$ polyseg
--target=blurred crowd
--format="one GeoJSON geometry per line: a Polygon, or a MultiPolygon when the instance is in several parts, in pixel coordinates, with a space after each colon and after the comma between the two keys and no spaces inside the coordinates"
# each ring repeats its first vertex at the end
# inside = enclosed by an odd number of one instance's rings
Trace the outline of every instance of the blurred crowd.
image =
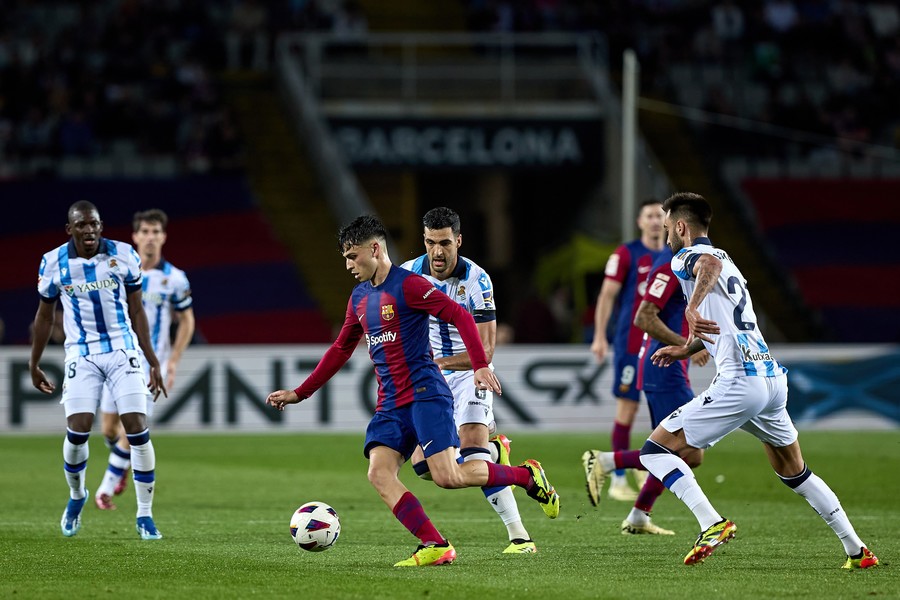
{"type": "MultiPolygon", "coordinates": [[[[634,48],[641,62],[642,94],[671,98],[688,105],[722,115],[732,115],[811,134],[840,138],[833,150],[865,156],[871,144],[900,147],[900,114],[896,110],[900,97],[900,14],[897,3],[886,0],[612,0],[603,3],[586,0],[465,0],[469,28],[478,31],[602,31],[608,38],[612,68],[617,70],[623,50],[634,48]]],[[[712,141],[725,153],[749,153],[761,156],[783,156],[785,152],[804,154],[815,150],[815,145],[789,145],[770,135],[742,134],[711,128],[712,141]]]]}
{"type": "MultiPolygon", "coordinates": [[[[215,74],[225,70],[269,70],[276,36],[285,31],[329,31],[352,38],[366,34],[369,26],[359,0],[4,0],[0,18],[0,165],[23,164],[37,157],[91,157],[100,155],[175,156],[182,171],[206,173],[241,169],[243,162],[241,137],[233,116],[222,101],[215,74]]],[[[839,138],[836,150],[864,156],[871,145],[900,146],[900,119],[894,107],[900,102],[900,8],[892,1],[817,0],[462,0],[471,31],[600,31],[607,40],[614,71],[624,48],[636,49],[642,64],[642,94],[664,97],[720,115],[733,115],[806,133],[839,138]]],[[[786,145],[772,136],[710,128],[711,141],[724,154],[741,152],[770,157],[812,152],[813,146],[786,145]]]]}
{"type": "Polygon", "coordinates": [[[323,29],[352,34],[366,31],[365,19],[356,2],[335,0],[238,0],[213,2],[200,0],[108,0],[102,1],[4,0],[0,18],[0,166],[0,176],[16,176],[13,165],[53,165],[53,161],[67,157],[126,156],[177,156],[180,170],[191,173],[226,172],[243,168],[243,144],[234,118],[223,102],[214,74],[224,69],[268,69],[274,36],[285,30],[323,29]]]}

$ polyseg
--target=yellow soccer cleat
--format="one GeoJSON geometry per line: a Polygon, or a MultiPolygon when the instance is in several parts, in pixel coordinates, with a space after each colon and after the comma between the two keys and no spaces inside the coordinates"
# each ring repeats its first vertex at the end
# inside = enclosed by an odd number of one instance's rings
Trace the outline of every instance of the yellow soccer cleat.
{"type": "Polygon", "coordinates": [[[499,464],[507,466],[511,466],[510,457],[510,445],[511,441],[505,435],[497,434],[490,438],[489,442],[494,445],[498,453],[498,458],[496,462],[499,464]]]}
{"type": "Polygon", "coordinates": [[[453,546],[447,540],[444,543],[425,546],[420,544],[417,549],[410,558],[405,559],[394,564],[395,567],[409,567],[432,566],[450,564],[456,559],[457,554],[453,546]]]}
{"type": "Polygon", "coordinates": [[[582,461],[585,473],[586,484],[586,488],[589,500],[593,506],[597,506],[600,502],[602,490],[606,478],[602,476],[602,469],[597,465],[600,451],[592,449],[585,451],[582,455],[582,461]]]}
{"type": "Polygon", "coordinates": [[[554,519],[558,517],[560,508],[560,503],[559,496],[552,485],[548,481],[540,463],[536,460],[532,459],[527,459],[521,466],[529,470],[534,481],[534,485],[526,490],[527,495],[537,501],[541,506],[545,513],[549,518],[554,519]]]}
{"type": "Polygon", "coordinates": [[[684,565],[691,565],[701,562],[711,554],[718,546],[726,543],[735,537],[736,529],[736,525],[727,519],[723,519],[708,528],[700,534],[693,548],[686,556],[684,560],[684,565]]]}
{"type": "Polygon", "coordinates": [[[841,569],[864,569],[876,566],[879,564],[879,560],[871,551],[864,547],[863,547],[859,556],[855,557],[848,556],[847,560],[841,569]]]}
{"type": "Polygon", "coordinates": [[[622,535],[638,535],[642,534],[661,535],[674,535],[675,532],[658,526],[651,521],[649,521],[645,524],[639,525],[633,524],[626,519],[621,523],[621,531],[622,535]]]}
{"type": "Polygon", "coordinates": [[[507,548],[502,552],[505,554],[527,554],[536,553],[537,549],[535,543],[531,540],[517,538],[512,540],[507,548]]]}

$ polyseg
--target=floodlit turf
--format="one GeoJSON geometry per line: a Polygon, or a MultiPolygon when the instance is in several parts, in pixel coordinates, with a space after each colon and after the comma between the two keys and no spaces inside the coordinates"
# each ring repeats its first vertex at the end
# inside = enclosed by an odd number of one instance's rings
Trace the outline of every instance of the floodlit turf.
{"type": "MultiPolygon", "coordinates": [[[[441,490],[412,476],[408,465],[403,476],[441,531],[453,542],[460,556],[452,566],[396,570],[391,564],[409,555],[418,543],[393,517],[367,482],[360,435],[153,435],[158,459],[155,517],[165,539],[142,542],[135,531],[133,485],[117,500],[117,512],[100,512],[90,501],[83,514],[83,527],[75,538],[63,538],[58,524],[67,496],[61,460],[62,437],[0,436],[0,598],[251,598],[428,598],[667,598],[896,598],[900,593],[900,575],[893,564],[900,550],[900,432],[807,432],[800,437],[810,466],[834,488],[859,533],[882,560],[882,566],[867,571],[843,572],[843,550],[833,533],[804,501],[772,475],[758,442],[738,431],[711,450],[697,476],[715,506],[738,525],[737,537],[702,564],[688,568],[680,563],[699,532],[691,513],[667,491],[657,504],[655,522],[678,533],[674,536],[621,536],[618,527],[631,505],[604,499],[599,508],[590,507],[584,489],[580,456],[585,448],[603,446],[609,435],[513,433],[512,459],[539,458],[561,496],[561,516],[553,522],[520,489],[516,493],[523,519],[540,551],[534,555],[504,555],[505,530],[478,490],[441,490]],[[292,544],[287,527],[294,508],[313,499],[334,505],[342,520],[342,534],[335,547],[324,553],[306,553],[292,544]]],[[[106,452],[99,434],[92,435],[88,475],[89,487],[94,490],[105,468],[106,452]]]]}

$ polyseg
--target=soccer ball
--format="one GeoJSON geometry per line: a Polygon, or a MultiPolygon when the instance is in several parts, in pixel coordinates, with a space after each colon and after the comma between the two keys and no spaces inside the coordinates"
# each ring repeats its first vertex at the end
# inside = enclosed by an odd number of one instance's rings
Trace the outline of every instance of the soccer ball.
{"type": "Polygon", "coordinates": [[[307,551],[318,552],[326,550],[334,545],[339,536],[341,528],[339,517],[332,507],[322,502],[309,502],[299,507],[293,514],[290,523],[290,530],[292,538],[299,547],[307,551]]]}

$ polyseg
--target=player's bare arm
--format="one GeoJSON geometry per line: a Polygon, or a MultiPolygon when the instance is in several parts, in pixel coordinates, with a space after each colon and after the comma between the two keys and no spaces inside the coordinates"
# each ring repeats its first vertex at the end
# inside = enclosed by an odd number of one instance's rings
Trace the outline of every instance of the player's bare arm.
{"type": "MultiPolygon", "coordinates": [[[[496,321],[477,323],[476,324],[484,349],[487,361],[491,362],[496,343],[496,334],[497,326],[496,321]]],[[[452,356],[436,358],[435,361],[442,370],[460,371],[464,371],[472,369],[472,364],[468,352],[464,352],[452,356]]]]}
{"type": "Polygon", "coordinates": [[[622,287],[621,283],[610,278],[606,278],[603,282],[598,298],[597,305],[595,311],[595,325],[593,343],[592,341],[591,350],[594,354],[598,363],[601,363],[605,358],[608,351],[608,342],[606,338],[606,331],[609,319],[616,299],[620,292],[622,287]]]}
{"type": "Polygon", "coordinates": [[[651,336],[653,338],[665,344],[675,346],[682,346],[687,343],[687,339],[672,330],[659,318],[660,308],[652,302],[642,301],[639,306],[634,319],[634,325],[651,336]]]}
{"type": "Polygon", "coordinates": [[[707,334],[719,335],[720,331],[717,323],[701,316],[698,309],[702,302],[715,286],[717,282],[722,269],[722,262],[717,258],[708,254],[704,254],[699,257],[694,266],[694,273],[696,284],[685,311],[685,317],[688,323],[691,334],[696,337],[711,344],[715,343],[707,334]]]}
{"type": "Polygon", "coordinates": [[[158,398],[161,392],[167,398],[167,391],[161,373],[160,365],[151,342],[147,318],[142,305],[142,293],[140,288],[128,293],[127,298],[132,325],[138,338],[139,344],[150,367],[148,387],[153,395],[154,403],[158,398]]]}
{"type": "Polygon", "coordinates": [[[705,366],[709,361],[711,357],[709,351],[704,348],[690,357],[691,363],[699,367],[705,366]]]}
{"type": "Polygon", "coordinates": [[[666,346],[657,350],[651,357],[651,361],[655,366],[662,367],[667,367],[676,362],[687,358],[705,349],[702,341],[698,338],[694,338],[684,345],[674,345],[666,346]]]}
{"type": "Polygon", "coordinates": [[[167,376],[165,384],[167,389],[171,389],[174,384],[175,377],[182,354],[192,339],[195,328],[195,320],[193,309],[190,307],[177,313],[177,325],[175,338],[167,365],[167,376]]]}
{"type": "Polygon", "coordinates": [[[33,328],[33,338],[31,354],[29,364],[33,387],[46,394],[51,394],[55,389],[55,385],[47,379],[46,374],[39,368],[39,363],[50,337],[55,321],[55,308],[56,302],[47,302],[41,301],[36,312],[33,328]]]}

